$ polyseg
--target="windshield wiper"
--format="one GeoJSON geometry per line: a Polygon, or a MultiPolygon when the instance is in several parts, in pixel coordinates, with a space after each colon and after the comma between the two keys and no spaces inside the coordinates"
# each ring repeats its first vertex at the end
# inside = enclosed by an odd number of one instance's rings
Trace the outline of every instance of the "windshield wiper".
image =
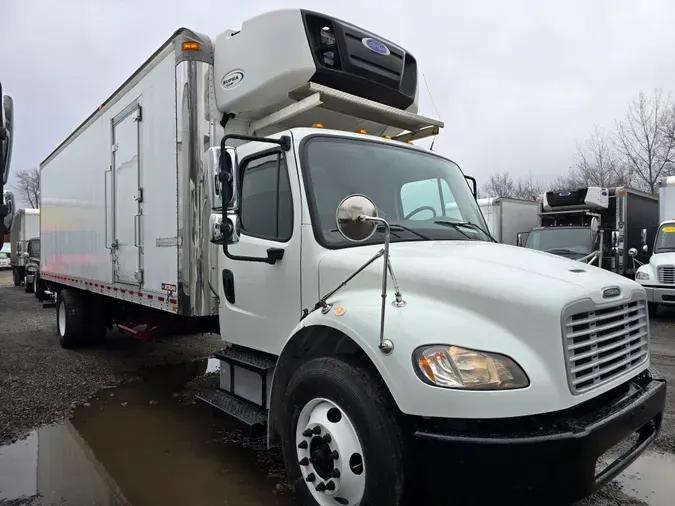
{"type": "Polygon", "coordinates": [[[545,250],[546,252],[555,254],[558,253],[564,253],[582,255],[582,256],[585,254],[570,249],[564,248],[553,248],[551,249],[545,250]]]}
{"type": "MultiPolygon", "coordinates": [[[[417,236],[422,239],[428,241],[433,239],[423,234],[405,226],[398,224],[394,224],[390,223],[389,226],[392,231],[396,230],[409,232],[417,236]]],[[[384,224],[378,222],[377,229],[378,231],[384,229],[384,224]]]]}
{"type": "Polygon", "coordinates": [[[435,220],[434,223],[439,225],[450,226],[454,228],[461,233],[466,237],[473,240],[474,238],[462,231],[460,227],[464,227],[479,231],[489,238],[492,241],[496,243],[497,242],[491,234],[479,226],[473,223],[469,222],[450,221],[442,220],[435,220]]]}

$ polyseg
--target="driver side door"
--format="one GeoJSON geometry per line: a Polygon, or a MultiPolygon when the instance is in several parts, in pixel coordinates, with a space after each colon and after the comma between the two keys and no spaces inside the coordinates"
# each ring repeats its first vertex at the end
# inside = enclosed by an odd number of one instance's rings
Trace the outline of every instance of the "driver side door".
{"type": "Polygon", "coordinates": [[[230,259],[221,252],[222,281],[220,289],[221,334],[226,341],[274,354],[279,354],[287,337],[300,319],[302,310],[300,262],[301,242],[301,194],[293,154],[278,147],[270,149],[269,144],[263,145],[253,142],[236,149],[239,161],[238,172],[239,241],[228,246],[228,252],[233,256],[266,258],[268,249],[281,250],[284,256],[273,264],[230,259]]]}

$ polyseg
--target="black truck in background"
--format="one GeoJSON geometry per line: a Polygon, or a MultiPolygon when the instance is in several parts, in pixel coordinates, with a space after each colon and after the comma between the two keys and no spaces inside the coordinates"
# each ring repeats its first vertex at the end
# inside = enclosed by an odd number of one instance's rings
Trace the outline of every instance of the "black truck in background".
{"type": "Polygon", "coordinates": [[[642,263],[648,262],[650,254],[648,245],[653,239],[659,224],[659,205],[657,196],[623,186],[612,188],[590,187],[573,190],[549,191],[539,197],[538,226],[526,233],[519,234],[518,245],[539,250],[591,264],[634,279],[637,265],[628,254],[629,248],[636,248],[638,252],[636,259],[642,263]]]}
{"type": "Polygon", "coordinates": [[[13,102],[11,97],[2,94],[2,86],[0,82],[0,99],[2,103],[0,105],[0,250],[4,243],[4,236],[9,233],[8,227],[11,220],[12,206],[7,206],[4,189],[7,184],[9,178],[9,174],[13,140],[13,102]]]}

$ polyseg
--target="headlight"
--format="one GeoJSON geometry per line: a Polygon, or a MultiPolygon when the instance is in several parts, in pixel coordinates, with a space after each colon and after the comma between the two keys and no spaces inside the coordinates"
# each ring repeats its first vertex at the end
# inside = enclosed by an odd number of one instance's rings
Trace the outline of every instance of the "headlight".
{"type": "Polygon", "coordinates": [[[636,280],[649,280],[650,278],[649,274],[645,272],[640,272],[638,271],[635,276],[636,280]]]}
{"type": "Polygon", "coordinates": [[[520,366],[513,360],[507,356],[491,353],[472,350],[455,346],[434,345],[418,348],[413,354],[413,360],[416,372],[423,381],[436,386],[451,388],[473,390],[502,390],[523,388],[529,386],[529,379],[520,366]]]}
{"type": "Polygon", "coordinates": [[[34,267],[27,267],[26,270],[28,273],[32,273],[36,271],[36,268],[34,267]]]}

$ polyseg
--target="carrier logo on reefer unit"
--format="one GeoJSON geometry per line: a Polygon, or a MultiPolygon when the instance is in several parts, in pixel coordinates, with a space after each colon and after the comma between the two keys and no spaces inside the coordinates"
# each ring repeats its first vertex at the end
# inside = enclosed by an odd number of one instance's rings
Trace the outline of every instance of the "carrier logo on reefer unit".
{"type": "Polygon", "coordinates": [[[375,39],[371,38],[363,38],[362,42],[367,48],[376,53],[385,56],[390,55],[390,51],[388,47],[383,43],[375,39]]]}
{"type": "Polygon", "coordinates": [[[244,72],[241,70],[234,70],[226,74],[222,80],[221,84],[224,89],[232,89],[238,86],[243,80],[244,76],[244,72]]]}
{"type": "Polygon", "coordinates": [[[603,299],[604,298],[612,298],[617,297],[621,295],[621,291],[619,287],[608,287],[610,288],[605,288],[602,292],[603,299]]]}

